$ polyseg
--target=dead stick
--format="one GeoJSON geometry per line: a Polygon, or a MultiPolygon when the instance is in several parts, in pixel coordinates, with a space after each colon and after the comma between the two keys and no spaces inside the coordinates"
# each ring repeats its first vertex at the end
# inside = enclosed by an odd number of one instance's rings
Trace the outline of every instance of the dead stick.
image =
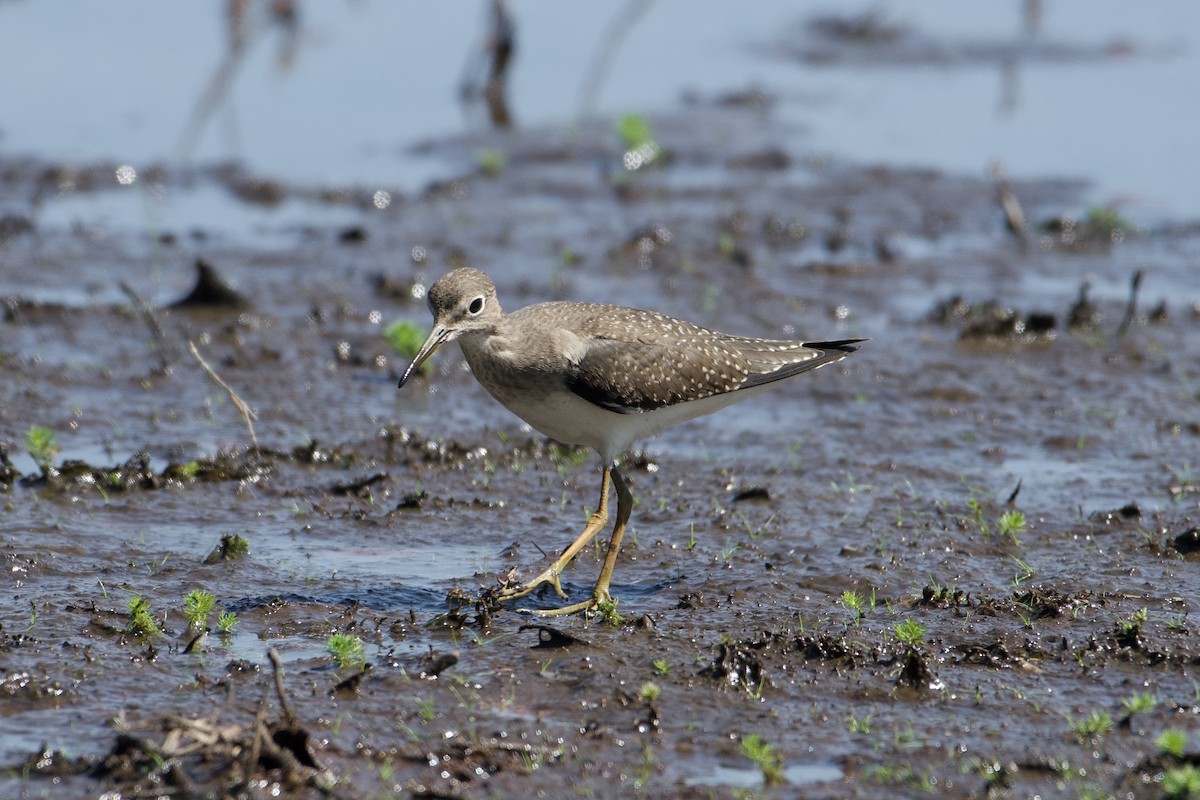
{"type": "Polygon", "coordinates": [[[1139,269],[1135,271],[1131,279],[1130,292],[1125,313],[1116,333],[1117,340],[1123,338],[1134,319],[1136,314],[1137,299],[1141,282],[1143,277],[1143,271],[1139,269]]]}
{"type": "Polygon", "coordinates": [[[997,161],[991,164],[992,175],[997,187],[1000,203],[1011,229],[1024,241],[1027,237],[1027,221],[1022,207],[1012,186],[1007,177],[1002,164],[997,161]]]}
{"type": "Polygon", "coordinates": [[[130,300],[146,322],[159,349],[160,370],[166,372],[170,366],[170,362],[176,359],[177,351],[170,340],[166,336],[165,331],[153,307],[127,283],[122,280],[120,287],[130,300]],[[170,344],[170,353],[165,352],[170,344]]]}
{"type": "Polygon", "coordinates": [[[280,657],[274,648],[269,648],[267,654],[273,665],[275,686],[279,701],[289,723],[293,724],[295,720],[295,716],[292,711],[288,702],[283,684],[283,669],[280,657]]]}
{"type": "Polygon", "coordinates": [[[241,415],[246,425],[254,450],[258,451],[259,447],[252,422],[258,416],[240,397],[214,370],[202,357],[193,342],[189,340],[188,344],[189,350],[212,379],[227,392],[231,400],[241,415]]]}
{"type": "Polygon", "coordinates": [[[585,72],[585,79],[580,91],[580,98],[578,112],[579,117],[593,113],[600,88],[610,69],[618,47],[656,0],[629,0],[613,17],[601,38],[597,47],[585,72]]]}

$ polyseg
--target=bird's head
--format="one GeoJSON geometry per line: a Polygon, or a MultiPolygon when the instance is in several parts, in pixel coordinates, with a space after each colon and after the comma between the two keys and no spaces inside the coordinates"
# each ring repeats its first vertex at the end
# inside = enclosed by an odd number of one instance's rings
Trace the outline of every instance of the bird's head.
{"type": "Polygon", "coordinates": [[[411,363],[401,376],[398,386],[403,387],[409,378],[440,346],[461,336],[491,331],[504,314],[497,301],[495,287],[491,279],[484,272],[470,268],[459,268],[447,274],[434,283],[427,295],[428,304],[434,319],[434,326],[411,363]]]}

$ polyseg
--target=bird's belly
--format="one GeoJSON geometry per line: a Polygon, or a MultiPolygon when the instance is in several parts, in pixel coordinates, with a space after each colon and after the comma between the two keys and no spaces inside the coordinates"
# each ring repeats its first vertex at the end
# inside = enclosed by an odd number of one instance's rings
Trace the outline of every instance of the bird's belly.
{"type": "Polygon", "coordinates": [[[459,340],[475,377],[494,398],[541,433],[564,444],[587,446],[597,451],[606,462],[610,462],[641,440],[658,435],[673,425],[709,413],[758,394],[772,385],[767,384],[649,410],[621,413],[598,406],[573,393],[559,380],[533,371],[505,370],[496,365],[504,360],[495,354],[485,357],[473,342],[459,340]]]}
{"type": "Polygon", "coordinates": [[[769,387],[763,386],[739,392],[716,396],[648,411],[625,413],[613,412],[595,405],[567,391],[508,393],[495,387],[488,387],[495,398],[539,432],[561,443],[586,446],[596,450],[606,462],[611,462],[639,441],[658,435],[675,424],[716,411],[726,406],[755,395],[769,387]]]}
{"type": "Polygon", "coordinates": [[[565,444],[582,445],[604,452],[614,427],[619,424],[621,415],[598,407],[568,392],[524,392],[512,395],[502,391],[492,391],[493,395],[507,408],[545,436],[565,444]]]}

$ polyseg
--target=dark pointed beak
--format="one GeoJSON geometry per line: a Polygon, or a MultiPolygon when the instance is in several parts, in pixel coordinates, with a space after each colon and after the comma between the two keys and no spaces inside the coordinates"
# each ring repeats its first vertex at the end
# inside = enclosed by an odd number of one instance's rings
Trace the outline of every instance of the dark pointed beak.
{"type": "Polygon", "coordinates": [[[436,323],[411,363],[400,377],[398,388],[402,388],[413,373],[417,371],[420,367],[442,344],[453,338],[451,331],[442,325],[436,323]]]}

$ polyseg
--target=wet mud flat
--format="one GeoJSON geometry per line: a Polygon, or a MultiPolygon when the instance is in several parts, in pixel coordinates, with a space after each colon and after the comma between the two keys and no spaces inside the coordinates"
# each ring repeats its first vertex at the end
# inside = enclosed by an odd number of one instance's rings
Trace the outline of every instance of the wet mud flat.
{"type": "MultiPolygon", "coordinates": [[[[3,228],[4,321],[0,328],[3,558],[0,792],[3,796],[598,797],[1162,796],[1186,791],[1200,764],[1200,648],[1196,647],[1200,507],[1200,225],[1171,221],[1135,226],[1090,202],[1086,184],[1062,180],[1012,182],[839,161],[782,148],[762,93],[707,99],[651,122],[662,151],[647,168],[626,170],[621,143],[607,126],[440,142],[429,150],[464,164],[462,176],[412,195],[355,187],[306,188],[224,167],[140,175],[148,193],[227,192],[247,215],[283,208],[310,220],[238,236],[222,230],[39,224],[39,198],[65,182],[98,205],[114,198],[113,168],[4,163],[4,192],[17,201],[3,228]],[[507,309],[556,297],[635,304],[736,333],[804,338],[871,337],[859,354],[772,394],[670,431],[628,462],[636,505],[613,585],[619,619],[541,620],[474,601],[512,570],[527,578],[577,534],[598,495],[595,456],[548,443],[485,396],[452,352],[398,395],[394,382],[404,364],[382,333],[395,318],[429,325],[421,293],[444,270],[463,263],[489,270],[507,309]],[[256,448],[237,407],[188,350],[188,342],[255,413],[256,448]],[[199,257],[229,290],[192,295],[199,257]],[[191,628],[185,595],[206,590],[215,606],[191,628]],[[1015,198],[1027,227],[1013,231],[1015,198]]],[[[563,579],[574,599],[591,591],[603,545],[585,550],[563,579]]]]}

